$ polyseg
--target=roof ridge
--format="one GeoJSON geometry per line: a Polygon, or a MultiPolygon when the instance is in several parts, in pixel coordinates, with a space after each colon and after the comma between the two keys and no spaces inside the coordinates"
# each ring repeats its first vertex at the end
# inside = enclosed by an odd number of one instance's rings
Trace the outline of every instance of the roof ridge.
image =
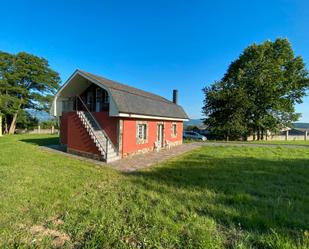
{"type": "MultiPolygon", "coordinates": [[[[158,97],[161,99],[154,98],[150,98],[156,101],[159,101],[174,105],[178,105],[167,99],[161,96],[144,90],[121,83],[117,81],[116,81],[103,77],[102,76],[90,73],[83,70],[77,69],[78,72],[84,73],[91,77],[97,77],[103,80],[111,82],[113,84],[118,84],[124,87],[127,87],[138,91],[143,92],[150,95],[154,97],[158,97]]],[[[141,94],[135,93],[114,87],[112,86],[111,88],[109,85],[109,88],[120,91],[125,92],[142,97],[146,98],[146,96],[141,94]]]]}

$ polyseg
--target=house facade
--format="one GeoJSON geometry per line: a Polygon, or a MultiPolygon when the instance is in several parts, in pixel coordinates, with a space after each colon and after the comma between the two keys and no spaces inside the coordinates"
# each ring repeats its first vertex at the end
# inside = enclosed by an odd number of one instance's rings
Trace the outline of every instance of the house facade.
{"type": "Polygon", "coordinates": [[[67,152],[98,159],[103,160],[108,162],[132,155],[174,146],[182,144],[183,122],[189,118],[182,108],[177,103],[177,91],[173,90],[173,101],[170,101],[160,96],[138,89],[80,70],[76,70],[63,86],[59,90],[55,96],[51,109],[51,114],[59,118],[60,126],[60,143],[67,145],[67,152]]]}

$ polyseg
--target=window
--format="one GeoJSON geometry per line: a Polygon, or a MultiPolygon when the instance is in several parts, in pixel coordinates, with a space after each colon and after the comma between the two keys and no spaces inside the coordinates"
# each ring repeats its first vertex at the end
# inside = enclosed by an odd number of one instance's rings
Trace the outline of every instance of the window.
{"type": "Polygon", "coordinates": [[[109,102],[109,97],[107,91],[104,90],[103,93],[103,102],[104,104],[108,104],[109,102]]]}
{"type": "Polygon", "coordinates": [[[101,88],[96,88],[96,100],[97,102],[101,102],[102,100],[102,98],[103,92],[101,88]]]}
{"type": "Polygon", "coordinates": [[[91,107],[91,106],[93,102],[93,96],[92,92],[87,92],[87,95],[86,102],[88,106],[88,108],[91,107]]]}
{"type": "Polygon", "coordinates": [[[138,139],[142,140],[146,140],[147,138],[147,125],[145,124],[138,124],[138,139]]]}
{"type": "Polygon", "coordinates": [[[172,136],[177,136],[177,125],[178,124],[174,123],[172,125],[172,136]]]}
{"type": "Polygon", "coordinates": [[[96,112],[100,112],[101,111],[102,103],[101,105],[102,101],[102,89],[100,88],[96,88],[96,99],[95,108],[96,112]]]}

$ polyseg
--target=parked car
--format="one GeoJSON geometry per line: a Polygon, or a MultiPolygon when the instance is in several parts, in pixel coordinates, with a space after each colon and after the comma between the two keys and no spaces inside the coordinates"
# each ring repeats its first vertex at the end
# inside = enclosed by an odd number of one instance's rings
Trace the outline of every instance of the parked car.
{"type": "Polygon", "coordinates": [[[199,140],[206,141],[207,139],[206,137],[196,132],[192,131],[184,131],[183,136],[184,139],[190,139],[199,140]]]}

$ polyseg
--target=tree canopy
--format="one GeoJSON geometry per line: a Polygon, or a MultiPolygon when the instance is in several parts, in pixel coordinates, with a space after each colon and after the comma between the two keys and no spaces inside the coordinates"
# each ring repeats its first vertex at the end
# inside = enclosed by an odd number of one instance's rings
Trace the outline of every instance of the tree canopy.
{"type": "Polygon", "coordinates": [[[254,44],[245,49],[238,59],[232,62],[227,71],[222,79],[203,89],[205,96],[203,111],[205,117],[205,124],[215,133],[219,135],[223,135],[227,138],[233,138],[246,137],[251,134],[257,134],[258,139],[262,138],[266,131],[274,131],[290,125],[301,116],[295,112],[295,103],[302,103],[302,99],[306,94],[309,84],[308,73],[303,60],[300,56],[295,56],[291,45],[288,40],[279,38],[274,41],[267,41],[261,44],[254,44]]]}
{"type": "Polygon", "coordinates": [[[25,52],[21,52],[15,55],[3,52],[0,51],[0,112],[4,114],[4,122],[10,123],[9,133],[14,133],[16,125],[17,117],[21,110],[25,109],[48,110],[52,98],[59,86],[60,80],[58,73],[51,69],[46,59],[25,52]]]}

